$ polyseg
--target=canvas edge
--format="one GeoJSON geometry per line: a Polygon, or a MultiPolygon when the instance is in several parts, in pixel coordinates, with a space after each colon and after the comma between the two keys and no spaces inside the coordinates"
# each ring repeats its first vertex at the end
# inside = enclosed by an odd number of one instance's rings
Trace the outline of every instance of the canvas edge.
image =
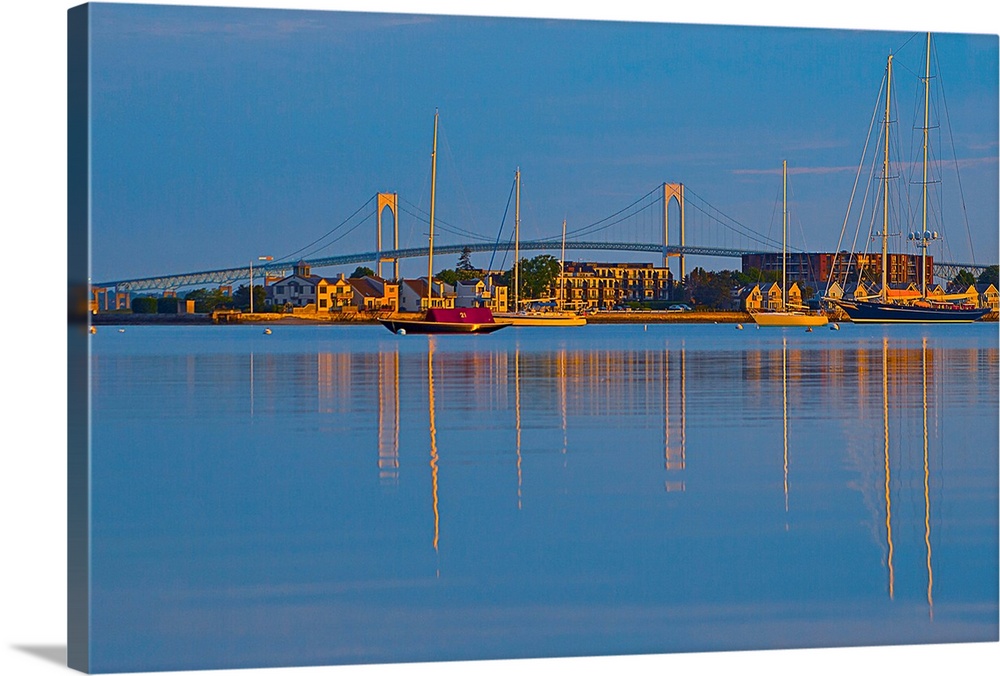
{"type": "Polygon", "coordinates": [[[85,4],[67,9],[67,262],[68,284],[67,393],[67,667],[89,673],[90,663],[90,461],[89,313],[88,304],[90,234],[89,227],[90,197],[90,171],[89,42],[90,8],[85,4]]]}

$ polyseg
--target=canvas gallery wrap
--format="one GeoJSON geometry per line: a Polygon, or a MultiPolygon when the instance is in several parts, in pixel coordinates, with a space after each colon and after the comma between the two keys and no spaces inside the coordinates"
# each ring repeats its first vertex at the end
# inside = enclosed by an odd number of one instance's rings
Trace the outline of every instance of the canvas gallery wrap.
{"type": "Polygon", "coordinates": [[[998,641],[997,35],[990,35],[91,3],[69,9],[69,666],[85,672],[118,672],[401,663],[998,641]]]}

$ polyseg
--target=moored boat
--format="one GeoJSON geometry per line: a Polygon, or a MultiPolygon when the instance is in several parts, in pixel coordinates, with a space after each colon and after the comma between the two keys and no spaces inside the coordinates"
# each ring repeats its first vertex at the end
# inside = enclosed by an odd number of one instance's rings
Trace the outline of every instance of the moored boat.
{"type": "Polygon", "coordinates": [[[380,319],[379,321],[389,330],[400,335],[411,334],[457,334],[490,333],[510,325],[507,321],[497,322],[489,308],[431,308],[422,319],[380,319]]]}
{"type": "Polygon", "coordinates": [[[970,306],[947,303],[930,303],[926,305],[906,305],[882,302],[838,299],[836,302],[854,323],[968,323],[980,319],[989,312],[989,308],[975,308],[970,306]]]}
{"type": "Polygon", "coordinates": [[[782,240],[782,264],[781,307],[777,310],[758,310],[751,312],[751,316],[758,326],[775,327],[804,327],[824,326],[829,322],[825,314],[808,312],[790,308],[787,301],[786,245],[787,233],[787,162],[783,161],[782,171],[783,185],[782,240]]]}
{"type": "Polygon", "coordinates": [[[389,318],[378,320],[391,332],[401,335],[410,334],[478,334],[491,333],[510,325],[504,322],[496,322],[489,308],[433,308],[433,255],[436,181],[436,154],[438,130],[438,112],[435,110],[432,154],[431,187],[429,222],[429,238],[427,300],[427,309],[422,317],[415,319],[389,318]]]}
{"type": "Polygon", "coordinates": [[[587,321],[585,316],[572,312],[555,310],[557,311],[524,311],[516,313],[497,313],[495,317],[505,323],[515,326],[530,326],[569,327],[586,325],[587,321]]]}
{"type": "Polygon", "coordinates": [[[902,298],[890,288],[888,276],[889,262],[887,250],[890,223],[889,190],[889,141],[891,125],[891,98],[893,55],[888,56],[886,71],[886,100],[883,120],[882,201],[882,229],[875,234],[881,239],[881,285],[877,296],[861,299],[829,298],[825,299],[838,306],[854,323],[972,323],[989,313],[989,308],[977,308],[955,296],[932,298],[927,293],[927,246],[938,237],[938,233],[928,228],[928,171],[929,165],[928,152],[930,128],[931,34],[926,35],[926,57],[925,74],[923,78],[924,98],[922,181],[922,225],[919,231],[909,233],[908,239],[921,249],[921,293],[911,298],[902,298]]]}

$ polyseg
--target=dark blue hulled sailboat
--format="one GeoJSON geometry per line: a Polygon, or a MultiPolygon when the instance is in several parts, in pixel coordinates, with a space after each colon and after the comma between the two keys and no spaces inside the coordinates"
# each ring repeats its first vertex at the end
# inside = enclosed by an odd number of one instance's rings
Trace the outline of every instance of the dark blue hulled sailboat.
{"type": "Polygon", "coordinates": [[[889,151],[890,111],[893,56],[888,57],[886,77],[886,102],[884,120],[884,139],[885,147],[882,170],[883,193],[882,198],[883,219],[881,232],[877,233],[881,238],[881,288],[878,296],[872,299],[826,299],[841,308],[854,323],[969,323],[980,319],[989,312],[989,308],[978,308],[969,303],[966,297],[958,295],[930,298],[927,293],[926,253],[929,242],[937,239],[938,234],[927,229],[928,137],[930,126],[930,101],[929,96],[930,72],[931,36],[927,33],[926,69],[924,78],[923,171],[923,226],[920,232],[911,232],[907,238],[921,248],[921,292],[917,298],[891,298],[887,275],[888,267],[887,241],[889,226],[889,151]]]}

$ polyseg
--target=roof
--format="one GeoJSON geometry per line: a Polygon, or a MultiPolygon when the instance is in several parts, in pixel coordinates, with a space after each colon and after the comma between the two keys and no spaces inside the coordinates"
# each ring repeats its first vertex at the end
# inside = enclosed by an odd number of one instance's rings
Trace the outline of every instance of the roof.
{"type": "MultiPolygon", "coordinates": [[[[403,285],[409,288],[420,297],[427,297],[427,282],[425,278],[419,278],[421,279],[409,280],[403,280],[403,285]]],[[[439,285],[434,285],[431,295],[433,297],[442,297],[441,288],[439,285]]]]}
{"type": "Polygon", "coordinates": [[[350,278],[347,280],[355,291],[366,297],[376,297],[381,298],[384,294],[385,284],[385,280],[376,276],[366,276],[359,278],[350,278]]]}

